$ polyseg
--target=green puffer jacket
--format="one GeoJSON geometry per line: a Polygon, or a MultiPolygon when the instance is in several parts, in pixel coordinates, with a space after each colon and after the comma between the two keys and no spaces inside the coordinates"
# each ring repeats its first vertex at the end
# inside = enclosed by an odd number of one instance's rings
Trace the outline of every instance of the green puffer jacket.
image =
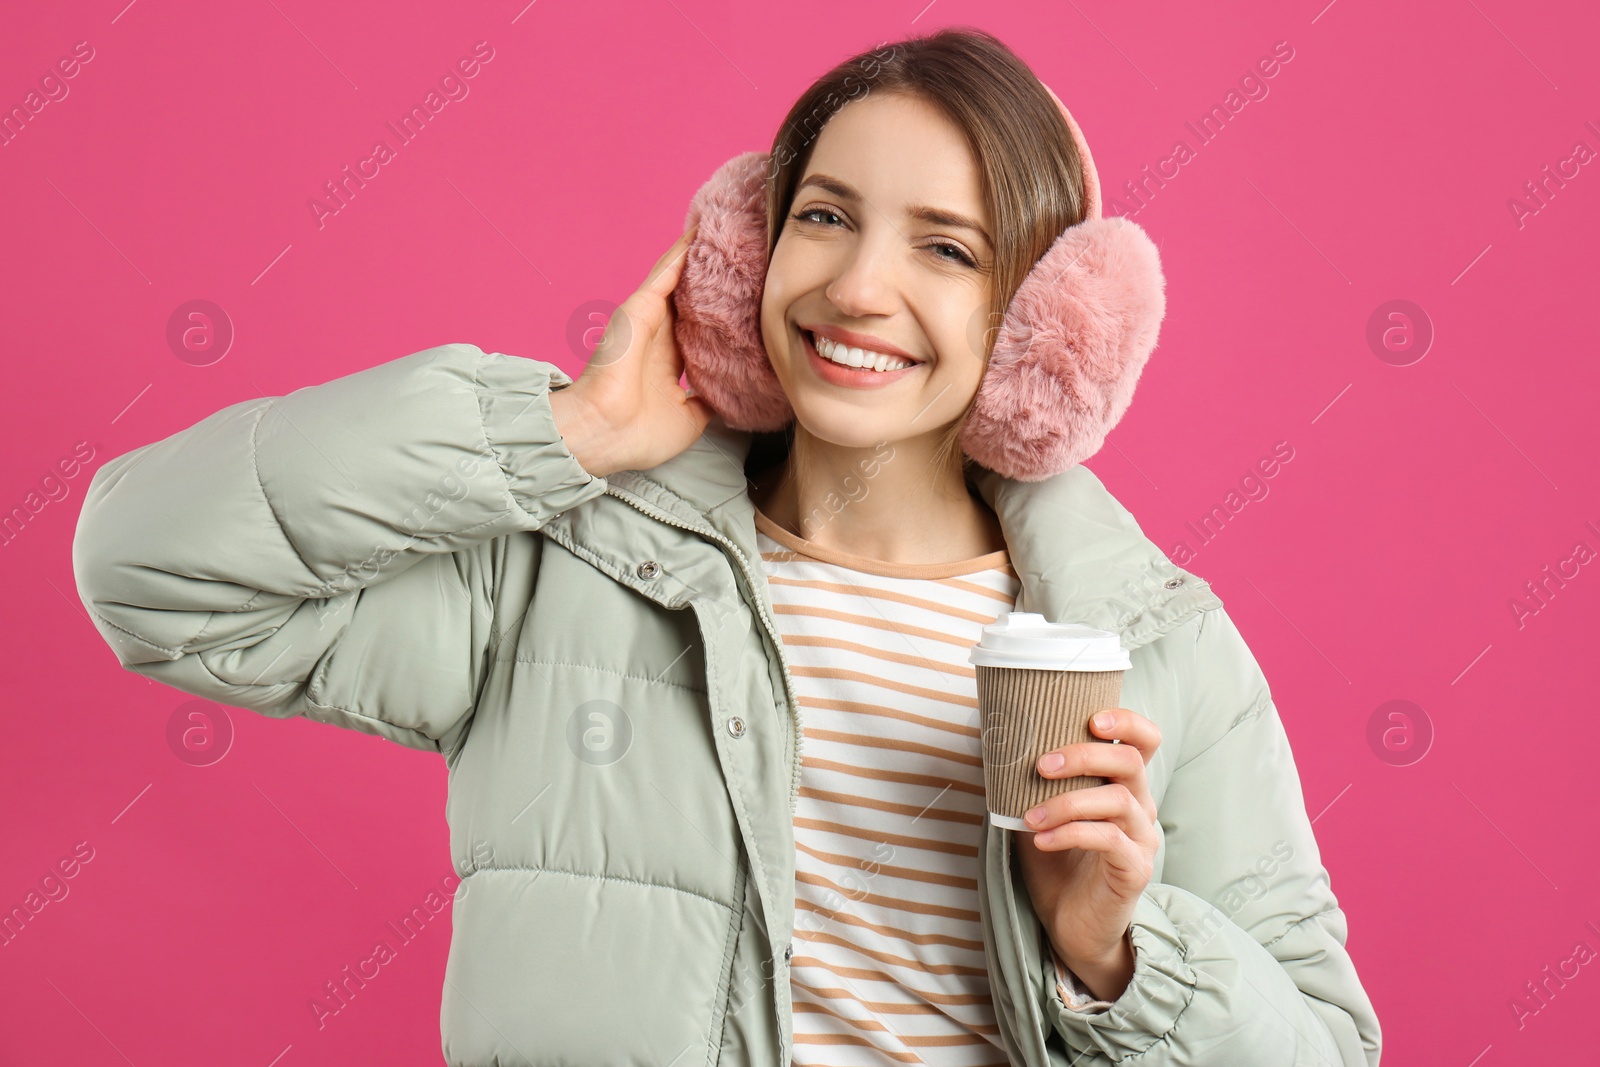
{"type": "MultiPolygon", "coordinates": [[[[442,754],[449,772],[448,823],[458,886],[441,1009],[442,1049],[449,1065],[790,1065],[789,947],[794,925],[794,810],[799,778],[800,725],[761,567],[744,467],[753,439],[716,420],[690,449],[652,469],[592,477],[564,446],[547,397],[572,379],[551,364],[449,343],[281,398],[247,400],[101,467],[87,493],[73,551],[80,596],[123,665],[189,693],[277,717],[304,716],[442,754]]],[[[1377,1065],[1381,1027],[1345,947],[1347,925],[1319,856],[1287,738],[1262,671],[1208,583],[1173,565],[1089,470],[1080,466],[1038,484],[977,471],[972,481],[998,515],[1022,589],[1017,608],[1118,632],[1133,656],[1120,703],[1156,721],[1164,741],[1148,772],[1165,840],[1133,918],[1136,976],[1113,1008],[1095,1015],[1067,1009],[1057,992],[1046,937],[1012,859],[1014,832],[985,825],[978,883],[992,993],[1005,1050],[1017,1067],[1377,1065]]]]}

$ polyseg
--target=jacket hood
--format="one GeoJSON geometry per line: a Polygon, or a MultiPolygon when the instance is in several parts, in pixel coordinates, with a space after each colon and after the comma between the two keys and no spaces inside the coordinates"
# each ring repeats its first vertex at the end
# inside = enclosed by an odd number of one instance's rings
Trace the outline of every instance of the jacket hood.
{"type": "MultiPolygon", "coordinates": [[[[1041,613],[1053,621],[1081,622],[1118,634],[1130,651],[1156,638],[1197,611],[1222,606],[1206,581],[1172,563],[1093,473],[1080,464],[1040,481],[1017,481],[982,467],[973,467],[968,479],[998,516],[1014,569],[1023,583],[1016,610],[1041,613]]],[[[647,471],[619,471],[606,479],[611,486],[645,497],[693,525],[707,525],[736,544],[749,560],[758,560],[753,512],[745,468],[755,434],[732,429],[718,415],[687,450],[647,471]]]]}

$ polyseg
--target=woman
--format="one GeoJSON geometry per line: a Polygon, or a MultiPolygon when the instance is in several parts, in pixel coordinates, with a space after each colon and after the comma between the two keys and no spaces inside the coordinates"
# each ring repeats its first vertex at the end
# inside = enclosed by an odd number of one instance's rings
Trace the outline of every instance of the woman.
{"type": "MultiPolygon", "coordinates": [[[[248,400],[101,468],[87,496],[74,551],[82,598],[124,666],[189,692],[278,717],[302,715],[442,754],[449,768],[451,849],[461,876],[440,1021],[448,1063],[1001,1064],[1378,1064],[1380,1027],[1345,949],[1346,925],[1317,852],[1284,730],[1256,661],[1207,584],[1170,563],[1085,467],[1026,482],[977,467],[952,449],[988,367],[987,312],[1006,303],[1053,235],[1083,217],[1086,176],[1070,148],[1041,159],[1032,141],[979,156],[985,105],[1059,135],[1051,95],[1013,54],[984,33],[949,31],[901,43],[771,178],[787,195],[761,291],[760,337],[795,419],[784,434],[736,431],[683,385],[673,297],[692,232],[672,246],[621,309],[577,382],[551,364],[447,344],[280,398],[248,400]],[[969,647],[982,625],[1015,607],[1118,631],[1134,662],[1100,744],[1068,745],[1046,776],[1105,775],[1110,784],[1053,798],[1030,834],[990,826],[984,815],[969,647]],[[1024,186],[1046,205],[1027,221],[1014,208],[1024,186]]],[[[863,70],[861,55],[828,73],[801,99],[809,105],[863,70]]]]}

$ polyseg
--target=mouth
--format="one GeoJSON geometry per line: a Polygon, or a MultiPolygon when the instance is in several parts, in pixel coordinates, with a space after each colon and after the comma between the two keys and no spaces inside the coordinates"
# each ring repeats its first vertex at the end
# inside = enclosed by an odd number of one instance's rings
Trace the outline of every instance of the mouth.
{"type": "Polygon", "coordinates": [[[922,363],[880,353],[850,348],[802,328],[800,331],[811,367],[824,380],[837,385],[859,388],[883,387],[921,369],[922,363]]]}

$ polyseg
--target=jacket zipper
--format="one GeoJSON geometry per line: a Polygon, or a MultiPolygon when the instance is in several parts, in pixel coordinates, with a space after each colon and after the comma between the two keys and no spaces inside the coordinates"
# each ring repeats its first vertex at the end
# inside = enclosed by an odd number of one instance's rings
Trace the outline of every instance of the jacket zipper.
{"type": "Polygon", "coordinates": [[[803,738],[799,710],[776,622],[769,617],[745,556],[732,541],[708,526],[691,525],[656,508],[649,506],[614,488],[608,484],[605,491],[645,514],[673,526],[711,538],[730,549],[744,574],[759,615],[777,654],[790,711],[792,744],[790,814],[792,820],[797,808],[798,790],[801,773],[801,755],[800,748],[803,738]]]}

